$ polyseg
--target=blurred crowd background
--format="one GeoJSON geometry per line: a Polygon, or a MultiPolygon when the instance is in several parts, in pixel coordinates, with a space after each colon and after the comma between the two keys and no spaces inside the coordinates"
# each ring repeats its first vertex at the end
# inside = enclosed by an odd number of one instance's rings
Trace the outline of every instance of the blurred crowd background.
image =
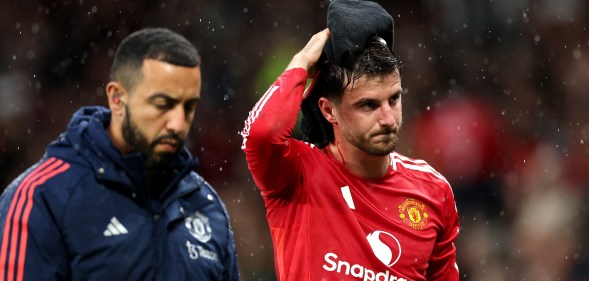
{"type": "MultiPolygon", "coordinates": [[[[453,186],[462,226],[457,244],[461,280],[589,280],[587,204],[589,180],[589,5],[585,0],[389,1],[380,0],[380,4],[395,18],[395,51],[404,63],[404,125],[397,151],[411,157],[424,159],[444,174],[453,186]]],[[[311,36],[326,26],[327,0],[278,1],[274,0],[160,1],[8,0],[0,2],[0,189],[42,156],[46,145],[61,133],[77,108],[86,105],[106,105],[105,87],[114,52],[122,38],[139,28],[155,26],[167,27],[184,35],[198,47],[203,60],[203,96],[188,146],[202,160],[198,170],[218,191],[228,207],[233,224],[243,280],[275,280],[272,248],[263,202],[249,174],[240,146],[241,138],[238,134],[250,109],[311,36]]]]}

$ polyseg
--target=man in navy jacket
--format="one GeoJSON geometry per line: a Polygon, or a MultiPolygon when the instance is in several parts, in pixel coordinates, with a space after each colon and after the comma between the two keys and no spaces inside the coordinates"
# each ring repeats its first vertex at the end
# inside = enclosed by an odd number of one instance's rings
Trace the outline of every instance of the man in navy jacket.
{"type": "Polygon", "coordinates": [[[111,80],[106,87],[109,109],[101,107],[83,107],[75,113],[65,132],[49,145],[43,158],[10,184],[0,198],[0,280],[233,280],[239,280],[233,236],[227,212],[219,197],[208,183],[194,171],[196,160],[183,145],[200,101],[201,76],[199,55],[195,47],[182,36],[166,29],[150,28],[131,33],[119,46],[111,70],[111,80]]]}

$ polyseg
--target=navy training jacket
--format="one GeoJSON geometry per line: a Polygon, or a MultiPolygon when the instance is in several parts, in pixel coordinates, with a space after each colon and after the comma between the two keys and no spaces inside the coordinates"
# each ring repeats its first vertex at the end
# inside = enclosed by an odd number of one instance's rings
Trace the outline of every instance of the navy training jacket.
{"type": "Polygon", "coordinates": [[[159,199],[150,199],[142,156],[138,154],[123,157],[107,135],[106,129],[110,123],[111,111],[102,107],[83,107],[75,113],[65,132],[49,145],[42,159],[11,183],[0,197],[0,280],[14,281],[49,280],[117,280],[127,281],[152,280],[239,280],[233,235],[225,207],[211,186],[192,170],[196,167],[196,161],[185,147],[173,165],[173,181],[167,186],[159,199]]]}

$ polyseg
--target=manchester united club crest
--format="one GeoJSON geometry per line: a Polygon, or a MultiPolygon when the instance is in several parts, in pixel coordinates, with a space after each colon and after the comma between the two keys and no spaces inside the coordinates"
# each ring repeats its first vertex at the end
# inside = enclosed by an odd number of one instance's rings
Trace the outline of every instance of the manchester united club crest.
{"type": "Polygon", "coordinates": [[[417,230],[420,230],[424,228],[428,221],[428,216],[426,205],[417,200],[412,198],[407,198],[403,203],[398,206],[400,217],[405,224],[417,230]]]}
{"type": "Polygon", "coordinates": [[[186,217],[185,222],[186,227],[189,231],[191,235],[201,242],[204,243],[208,242],[212,236],[212,230],[207,217],[199,212],[195,212],[193,215],[186,217]]]}

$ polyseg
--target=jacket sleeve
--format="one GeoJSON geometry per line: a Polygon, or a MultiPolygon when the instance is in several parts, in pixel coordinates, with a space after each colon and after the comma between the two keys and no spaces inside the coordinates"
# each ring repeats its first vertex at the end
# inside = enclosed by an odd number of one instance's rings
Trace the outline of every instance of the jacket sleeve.
{"type": "Polygon", "coordinates": [[[50,211],[44,199],[40,194],[39,190],[46,188],[50,179],[69,168],[68,164],[54,158],[50,158],[33,167],[22,176],[13,182],[5,191],[0,198],[0,220],[1,224],[0,249],[0,274],[10,280],[66,280],[68,276],[68,270],[67,253],[54,216],[50,211]]]}
{"type": "Polygon", "coordinates": [[[445,215],[444,219],[445,224],[438,235],[429,262],[426,279],[429,280],[442,280],[459,281],[459,270],[456,261],[456,248],[454,244],[459,232],[459,220],[454,197],[450,187],[447,183],[445,187],[444,209],[445,215]]]}
{"type": "Polygon", "coordinates": [[[254,180],[264,196],[271,196],[276,195],[295,185],[301,173],[300,161],[292,144],[294,140],[291,136],[296,122],[307,79],[307,72],[301,68],[296,68],[285,71],[258,101],[250,112],[241,134],[243,138],[241,147],[246,155],[246,159],[254,180]]]}
{"type": "Polygon", "coordinates": [[[240,277],[238,265],[236,249],[234,239],[234,234],[231,225],[230,221],[230,217],[226,207],[224,203],[214,189],[211,186],[210,190],[214,193],[217,198],[223,213],[226,220],[227,233],[226,238],[225,249],[221,263],[222,262],[224,270],[223,275],[221,278],[222,281],[239,281],[240,277]]]}
{"type": "Polygon", "coordinates": [[[227,246],[227,254],[228,252],[227,258],[222,262],[226,270],[226,274],[223,277],[222,281],[239,281],[240,277],[239,272],[235,246],[234,241],[234,236],[233,231],[229,228],[229,236],[227,246]]]}

